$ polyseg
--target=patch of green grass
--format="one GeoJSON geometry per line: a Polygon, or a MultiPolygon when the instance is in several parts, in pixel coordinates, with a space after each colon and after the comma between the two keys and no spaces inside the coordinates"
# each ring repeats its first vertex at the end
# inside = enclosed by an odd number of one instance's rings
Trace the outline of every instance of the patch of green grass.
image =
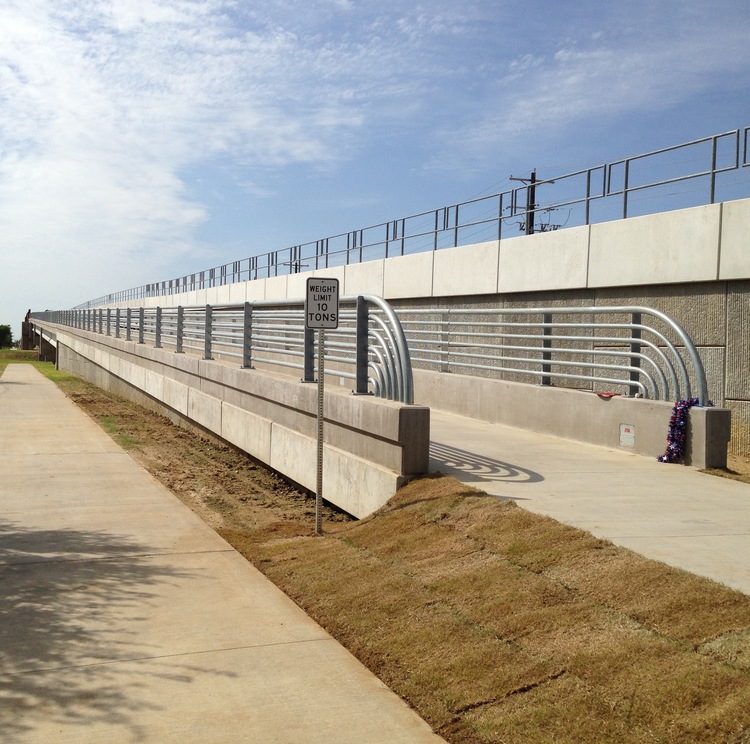
{"type": "Polygon", "coordinates": [[[142,442],[136,437],[126,432],[122,428],[122,423],[118,416],[104,416],[98,418],[99,423],[110,436],[125,450],[132,450],[142,445],[142,442]]]}

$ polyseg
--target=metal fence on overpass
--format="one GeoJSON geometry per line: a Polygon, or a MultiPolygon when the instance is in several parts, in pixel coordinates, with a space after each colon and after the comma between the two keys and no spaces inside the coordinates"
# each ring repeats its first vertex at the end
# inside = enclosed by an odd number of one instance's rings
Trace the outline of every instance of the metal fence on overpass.
{"type": "Polygon", "coordinates": [[[521,180],[522,185],[513,189],[246,258],[190,274],[109,294],[79,305],[79,309],[186,292],[239,282],[295,273],[509,237],[513,234],[547,231],[737,198],[750,194],[750,171],[749,126],[557,176],[521,180]]]}

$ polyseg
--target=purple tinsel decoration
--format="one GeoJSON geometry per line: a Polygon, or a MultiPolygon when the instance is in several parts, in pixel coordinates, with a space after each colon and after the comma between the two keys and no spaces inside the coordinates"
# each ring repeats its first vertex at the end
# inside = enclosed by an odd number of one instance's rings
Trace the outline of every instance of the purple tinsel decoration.
{"type": "Polygon", "coordinates": [[[664,454],[657,458],[659,462],[668,463],[675,463],[682,459],[685,454],[686,438],[686,432],[688,420],[688,412],[691,407],[698,404],[698,398],[692,398],[687,400],[677,401],[674,405],[670,420],[667,441],[667,448],[664,454]]]}

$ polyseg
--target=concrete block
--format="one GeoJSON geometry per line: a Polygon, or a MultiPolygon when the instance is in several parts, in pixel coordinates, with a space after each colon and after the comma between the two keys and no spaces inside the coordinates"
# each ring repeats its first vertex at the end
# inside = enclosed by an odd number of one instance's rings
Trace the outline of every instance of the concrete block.
{"type": "Polygon", "coordinates": [[[288,298],[287,289],[288,278],[285,274],[284,276],[272,277],[265,280],[265,300],[284,300],[288,298]]]}
{"type": "Polygon", "coordinates": [[[433,285],[433,297],[481,294],[492,294],[497,293],[499,249],[499,241],[490,242],[442,250],[434,252],[433,285]]]}
{"type": "Polygon", "coordinates": [[[246,410],[227,403],[222,403],[221,437],[261,461],[267,463],[271,461],[271,421],[255,415],[246,410]]]}
{"type": "Polygon", "coordinates": [[[161,374],[151,370],[144,370],[144,385],[143,389],[145,393],[158,400],[163,401],[164,393],[164,376],[161,374]]]}
{"type": "MultiPolygon", "coordinates": [[[[379,508],[393,495],[404,479],[392,472],[374,465],[335,448],[326,445],[323,456],[323,497],[359,519],[367,516],[379,508]]],[[[273,423],[271,431],[271,456],[269,465],[309,490],[315,491],[317,483],[317,456],[315,439],[302,435],[273,423]]]]}
{"type": "Polygon", "coordinates": [[[266,299],[266,279],[251,280],[247,283],[246,292],[246,301],[261,301],[266,299]]]}
{"type": "Polygon", "coordinates": [[[587,283],[588,257],[590,226],[582,226],[559,231],[529,236],[500,240],[500,247],[498,292],[505,293],[586,287],[587,283]]]}
{"type": "Polygon", "coordinates": [[[750,231],[747,227],[750,223],[750,198],[723,203],[719,272],[719,280],[750,279],[750,231]]]}
{"type": "Polygon", "coordinates": [[[231,284],[226,284],[214,288],[215,290],[215,300],[211,304],[227,305],[231,303],[231,284]]]}
{"type": "Polygon", "coordinates": [[[384,293],[384,260],[378,260],[364,263],[351,264],[345,267],[345,275],[342,295],[353,296],[365,294],[371,294],[382,297],[384,293]]]}
{"type": "Polygon", "coordinates": [[[390,471],[376,466],[362,459],[356,458],[335,448],[325,447],[323,454],[323,497],[357,518],[365,518],[379,509],[393,496],[406,479],[390,471]]]}
{"type": "Polygon", "coordinates": [[[319,278],[335,278],[339,280],[341,295],[345,294],[344,285],[345,287],[345,279],[346,265],[335,265],[337,266],[322,267],[312,271],[312,276],[319,278]]]}
{"type": "Polygon", "coordinates": [[[218,399],[201,392],[191,387],[188,392],[188,417],[205,428],[215,433],[221,432],[221,401],[218,399]]]}
{"type": "Polygon", "coordinates": [[[164,379],[162,387],[162,396],[161,400],[169,407],[186,417],[189,415],[188,402],[189,386],[168,377],[164,379]]]}
{"type": "Polygon", "coordinates": [[[384,261],[383,274],[383,297],[388,300],[416,297],[431,297],[433,293],[433,280],[434,250],[421,253],[394,257],[384,261]]]}
{"type": "Polygon", "coordinates": [[[317,459],[316,440],[272,422],[269,465],[277,471],[284,473],[286,477],[308,489],[314,491],[316,487],[317,459]]]}
{"type": "Polygon", "coordinates": [[[287,283],[287,295],[289,299],[297,299],[304,300],[306,293],[306,282],[307,278],[312,276],[312,271],[306,271],[303,273],[295,273],[288,276],[287,283]]]}
{"type": "Polygon", "coordinates": [[[706,206],[592,225],[591,230],[588,287],[594,287],[710,281],[717,279],[718,265],[719,232],[721,219],[721,204],[706,206]]]}
{"type": "Polygon", "coordinates": [[[688,434],[684,463],[699,468],[724,468],[727,464],[727,449],[731,434],[731,411],[726,408],[706,408],[692,407],[689,413],[688,434]]]}

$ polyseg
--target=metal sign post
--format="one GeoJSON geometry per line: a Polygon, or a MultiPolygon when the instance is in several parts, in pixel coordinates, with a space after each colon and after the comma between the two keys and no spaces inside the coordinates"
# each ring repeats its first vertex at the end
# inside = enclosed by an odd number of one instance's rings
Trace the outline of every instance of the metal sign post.
{"type": "Polygon", "coordinates": [[[322,535],[322,519],[321,512],[323,485],[323,441],[324,397],[324,329],[338,329],[339,313],[339,279],[308,278],[306,284],[305,319],[305,328],[318,330],[318,395],[317,418],[317,467],[316,488],[315,535],[322,535]]]}

